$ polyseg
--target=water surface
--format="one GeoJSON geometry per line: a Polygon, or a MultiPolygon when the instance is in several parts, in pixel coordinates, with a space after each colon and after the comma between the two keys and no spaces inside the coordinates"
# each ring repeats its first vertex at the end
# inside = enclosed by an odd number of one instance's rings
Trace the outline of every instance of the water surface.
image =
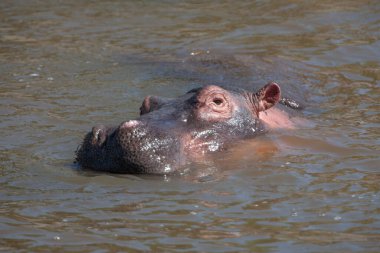
{"type": "Polygon", "coordinates": [[[206,2],[150,1],[14,1],[2,0],[0,7],[0,251],[15,252],[140,252],[144,251],[203,252],[378,252],[380,236],[379,132],[380,122],[380,4],[376,1],[210,1],[206,2]],[[241,144],[209,162],[191,165],[194,171],[183,177],[140,177],[83,171],[73,163],[74,153],[85,133],[98,123],[116,124],[136,117],[144,95],[153,94],[174,97],[200,85],[211,82],[249,87],[262,85],[273,79],[282,85],[284,93],[304,101],[307,106],[301,116],[313,123],[296,131],[278,131],[241,144]],[[200,52],[223,60],[208,60],[205,65],[187,60],[200,52]]]}

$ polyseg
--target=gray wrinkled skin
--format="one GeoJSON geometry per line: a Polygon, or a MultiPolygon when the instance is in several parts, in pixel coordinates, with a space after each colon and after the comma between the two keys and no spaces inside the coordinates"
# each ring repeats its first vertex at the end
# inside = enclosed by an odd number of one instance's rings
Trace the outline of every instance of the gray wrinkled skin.
{"type": "Polygon", "coordinates": [[[85,137],[82,144],[76,153],[76,160],[83,168],[116,173],[147,174],[166,174],[175,172],[188,161],[199,159],[210,153],[220,151],[224,149],[236,141],[253,137],[264,132],[265,128],[258,116],[258,112],[270,108],[280,100],[280,87],[276,84],[270,83],[256,93],[252,93],[239,89],[229,90],[216,86],[208,86],[193,90],[175,99],[162,98],[150,96],[145,99],[140,109],[140,115],[138,119],[124,122],[114,128],[108,128],[102,125],[94,127],[85,137]]]}

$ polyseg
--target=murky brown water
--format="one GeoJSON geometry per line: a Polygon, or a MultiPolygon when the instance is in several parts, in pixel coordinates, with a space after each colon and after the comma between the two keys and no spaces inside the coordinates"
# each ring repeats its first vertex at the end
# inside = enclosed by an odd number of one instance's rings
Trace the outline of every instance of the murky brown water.
{"type": "Polygon", "coordinates": [[[213,252],[378,252],[380,247],[380,151],[380,3],[376,1],[211,1],[207,2],[147,1],[25,1],[1,0],[0,8],[0,251],[15,252],[138,252],[142,251],[213,252]],[[196,172],[184,177],[140,177],[83,172],[73,164],[74,152],[85,133],[96,123],[116,124],[136,116],[143,97],[148,94],[176,96],[203,82],[233,82],[241,86],[249,82],[263,84],[273,79],[287,87],[285,92],[300,98],[305,96],[308,106],[302,115],[314,124],[296,131],[274,132],[236,147],[208,164],[193,165],[196,172]],[[223,61],[202,72],[202,65],[183,65],[182,61],[198,50],[205,50],[222,56],[223,61]]]}

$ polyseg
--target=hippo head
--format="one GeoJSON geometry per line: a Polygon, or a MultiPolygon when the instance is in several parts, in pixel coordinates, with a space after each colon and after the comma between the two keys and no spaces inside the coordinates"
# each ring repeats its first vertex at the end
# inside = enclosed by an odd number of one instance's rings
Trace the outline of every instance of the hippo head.
{"type": "Polygon", "coordinates": [[[101,125],[95,127],[86,135],[82,144],[76,153],[76,160],[82,167],[96,170],[120,173],[137,173],[165,174],[177,171],[186,161],[199,159],[209,153],[222,150],[232,143],[244,139],[251,138],[265,131],[265,126],[259,118],[259,112],[270,108],[280,100],[280,87],[273,82],[266,85],[256,93],[238,89],[227,89],[215,85],[211,85],[191,90],[178,98],[173,99],[150,96],[145,98],[140,109],[140,118],[124,122],[118,126],[112,128],[101,125]]]}

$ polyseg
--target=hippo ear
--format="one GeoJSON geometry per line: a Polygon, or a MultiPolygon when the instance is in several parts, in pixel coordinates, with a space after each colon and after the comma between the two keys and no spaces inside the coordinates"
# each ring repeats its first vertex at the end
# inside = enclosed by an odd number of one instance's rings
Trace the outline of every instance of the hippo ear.
{"type": "Polygon", "coordinates": [[[173,99],[154,96],[147,96],[144,100],[140,108],[140,115],[142,115],[159,109],[173,99]]]}
{"type": "Polygon", "coordinates": [[[281,96],[281,90],[278,84],[274,82],[270,82],[259,90],[256,94],[257,97],[259,102],[259,106],[258,111],[264,111],[270,108],[276,104],[280,100],[281,96]]]}

